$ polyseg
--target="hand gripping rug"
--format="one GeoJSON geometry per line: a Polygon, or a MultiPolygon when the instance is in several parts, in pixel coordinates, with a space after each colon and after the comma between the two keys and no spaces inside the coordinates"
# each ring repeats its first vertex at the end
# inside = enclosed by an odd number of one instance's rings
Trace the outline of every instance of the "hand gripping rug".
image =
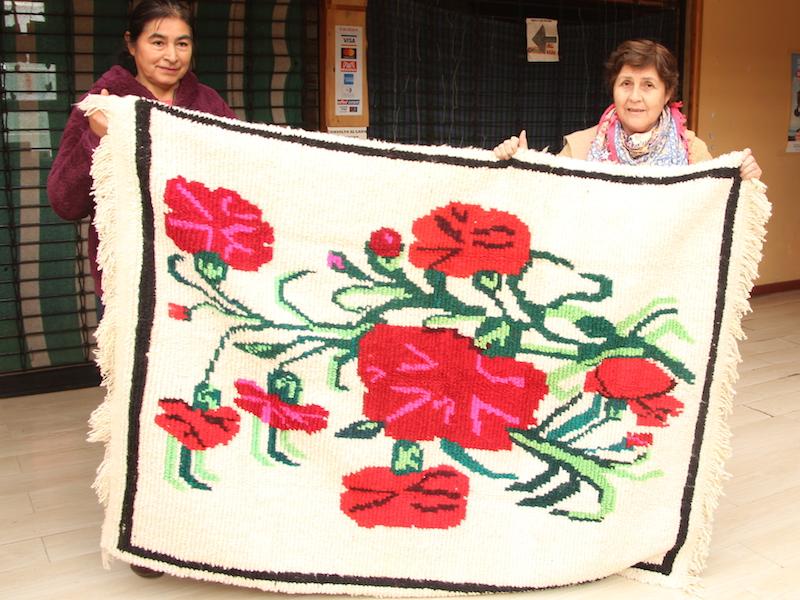
{"type": "Polygon", "coordinates": [[[96,486],[106,509],[101,544],[107,555],[175,575],[277,591],[416,596],[537,589],[593,580],[617,573],[688,590],[695,584],[708,550],[711,519],[723,479],[741,319],[757,268],[769,206],[760,183],[739,180],[740,153],[685,168],[609,167],[531,152],[526,160],[496,161],[489,150],[394,145],[220,119],[131,98],[91,97],[81,108],[106,112],[110,129],[96,153],[93,167],[107,308],[97,339],[108,398],[93,415],[93,438],[107,444],[96,486]]]}

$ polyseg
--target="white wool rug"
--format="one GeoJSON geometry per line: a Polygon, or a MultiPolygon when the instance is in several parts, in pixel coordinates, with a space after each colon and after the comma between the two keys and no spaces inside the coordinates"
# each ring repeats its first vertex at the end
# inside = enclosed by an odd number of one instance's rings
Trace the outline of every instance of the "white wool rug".
{"type": "Polygon", "coordinates": [[[91,96],[81,108],[106,112],[110,131],[95,154],[94,171],[106,310],[97,338],[107,397],[92,417],[93,437],[107,445],[95,488],[106,508],[101,544],[105,555],[175,575],[275,591],[390,596],[422,596],[538,589],[594,580],[616,573],[685,590],[695,589],[708,552],[712,517],[725,473],[740,324],[756,272],[769,209],[762,184],[739,180],[740,152],[686,168],[657,168],[598,165],[531,152],[517,161],[497,162],[490,151],[390,144],[225,120],[132,98],[91,96]]]}

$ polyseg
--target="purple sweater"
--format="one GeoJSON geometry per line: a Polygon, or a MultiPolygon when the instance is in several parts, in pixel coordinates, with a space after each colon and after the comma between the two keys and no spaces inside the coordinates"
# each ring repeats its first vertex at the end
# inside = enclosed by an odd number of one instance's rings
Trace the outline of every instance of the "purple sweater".
{"type": "MultiPolygon", "coordinates": [[[[61,138],[59,149],[48,176],[47,191],[50,203],[55,212],[63,219],[73,221],[91,216],[93,221],[95,211],[92,197],[90,167],[93,152],[101,139],[91,131],[88,121],[80,110],[73,109],[61,138]]],[[[200,111],[223,117],[237,118],[236,114],[214,90],[200,83],[195,74],[189,70],[182,79],[174,97],[174,106],[200,111]]],[[[98,93],[105,88],[110,94],[120,96],[133,95],[153,100],[157,99],[130,72],[121,66],[114,66],[98,79],[88,93],[98,93]]],[[[97,255],[98,237],[93,223],[89,231],[89,256],[97,295],[102,296],[101,276],[97,267],[97,255]]]]}

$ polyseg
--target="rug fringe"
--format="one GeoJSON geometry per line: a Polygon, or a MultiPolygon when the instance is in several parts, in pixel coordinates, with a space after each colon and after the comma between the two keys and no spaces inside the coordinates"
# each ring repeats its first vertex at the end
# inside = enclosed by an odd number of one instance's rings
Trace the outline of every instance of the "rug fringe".
{"type": "MultiPolygon", "coordinates": [[[[111,448],[114,388],[113,366],[115,351],[116,312],[114,298],[116,287],[114,283],[115,265],[112,241],[117,229],[114,207],[115,183],[113,164],[114,157],[108,135],[104,137],[94,153],[91,170],[93,181],[92,190],[96,205],[94,224],[99,236],[98,264],[103,276],[104,286],[104,315],[95,332],[97,344],[95,359],[101,374],[101,385],[107,390],[104,400],[91,414],[88,441],[105,443],[105,456],[97,470],[93,488],[103,506],[107,506],[110,490],[112,453],[111,448]]],[[[104,96],[89,95],[77,107],[88,115],[101,109],[107,114],[109,130],[115,126],[111,109],[104,96]]]]}
{"type": "MultiPolygon", "coordinates": [[[[691,576],[699,576],[706,567],[710,546],[713,518],[723,491],[723,484],[730,476],[724,466],[731,453],[731,432],[728,419],[734,407],[735,386],[739,376],[738,365],[741,361],[738,342],[746,338],[742,325],[742,318],[751,311],[749,300],[754,282],[758,275],[758,265],[762,257],[762,249],[766,234],[766,224],[771,214],[771,205],[766,196],[766,186],[758,180],[742,181],[741,201],[744,208],[738,221],[733,227],[745,229],[746,234],[733,237],[741,241],[742,247],[732,249],[732,257],[738,260],[730,265],[729,279],[731,286],[728,301],[729,310],[724,314],[718,349],[718,361],[725,365],[725,369],[718,381],[720,401],[710,408],[706,424],[714,424],[715,430],[708,440],[712,452],[707,455],[708,464],[700,469],[705,475],[706,482],[701,488],[709,491],[701,497],[699,525],[696,529],[700,542],[694,545],[695,550],[688,563],[688,571],[691,576]]],[[[692,581],[687,591],[700,593],[699,581],[692,581]]]]}
{"type": "MultiPolygon", "coordinates": [[[[706,438],[698,473],[703,479],[696,482],[696,489],[706,491],[695,496],[695,505],[700,509],[693,512],[691,529],[694,533],[693,553],[686,557],[685,578],[672,581],[687,598],[704,598],[704,588],[701,576],[706,566],[709,554],[714,515],[723,491],[723,483],[731,477],[724,466],[731,454],[731,431],[727,421],[734,407],[735,387],[738,377],[738,364],[742,361],[738,343],[746,338],[741,319],[751,310],[749,300],[751,291],[758,274],[758,267],[766,234],[766,224],[771,214],[771,205],[766,196],[766,186],[758,180],[742,181],[740,203],[741,208],[734,227],[741,234],[733,236],[735,240],[741,240],[740,246],[732,248],[729,275],[730,286],[717,349],[717,364],[725,365],[710,395],[719,399],[710,407],[706,419],[706,438]]],[[[648,571],[632,568],[620,573],[626,577],[645,583],[665,584],[664,577],[648,571]]]]}

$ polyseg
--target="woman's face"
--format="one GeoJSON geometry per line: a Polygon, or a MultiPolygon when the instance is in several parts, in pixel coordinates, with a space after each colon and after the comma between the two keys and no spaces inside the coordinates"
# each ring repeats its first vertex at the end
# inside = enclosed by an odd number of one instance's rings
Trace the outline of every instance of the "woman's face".
{"type": "Polygon", "coordinates": [[[136,79],[155,95],[158,99],[171,101],[175,90],[190,66],[193,48],[192,33],[188,24],[177,16],[148,21],[136,41],[128,41],[128,49],[134,59],[137,69],[136,79]]]}
{"type": "Polygon", "coordinates": [[[632,67],[625,64],[620,71],[615,81],[613,91],[614,103],[618,117],[626,134],[647,132],[656,124],[663,109],[669,99],[670,92],[659,75],[654,66],[640,67],[632,67]]]}

